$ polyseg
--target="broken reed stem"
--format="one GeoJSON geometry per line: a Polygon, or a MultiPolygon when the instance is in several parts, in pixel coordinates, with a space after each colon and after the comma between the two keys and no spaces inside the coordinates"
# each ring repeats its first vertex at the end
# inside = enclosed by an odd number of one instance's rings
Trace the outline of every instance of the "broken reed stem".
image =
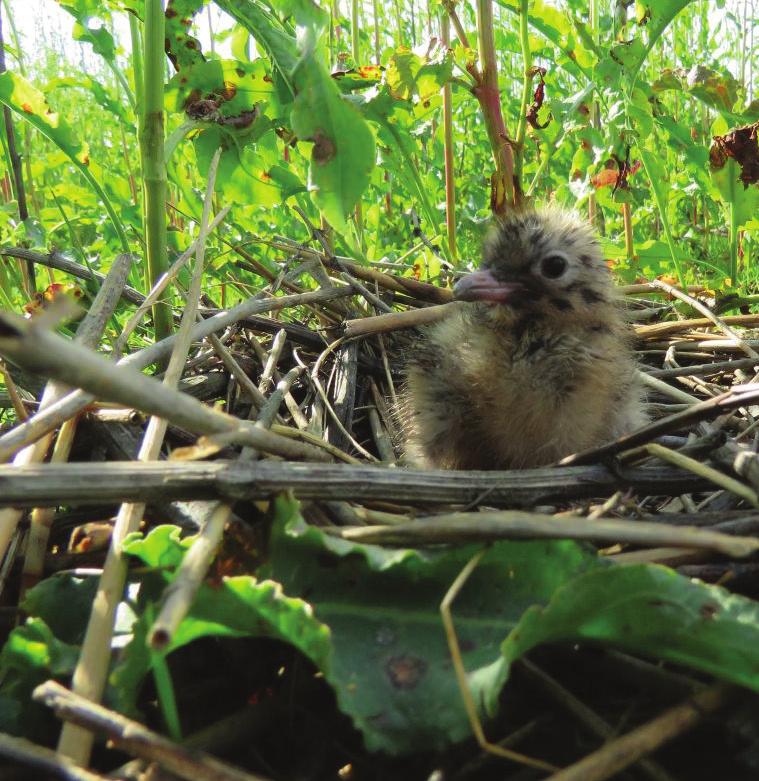
{"type": "Polygon", "coordinates": [[[227,503],[218,503],[211,510],[203,526],[185,555],[173,579],[163,592],[161,609],[150,630],[148,640],[151,647],[161,651],[169,645],[182,620],[186,616],[211,564],[222,539],[225,528],[232,514],[232,506],[227,503]]]}
{"type": "MultiPolygon", "coordinates": [[[[144,514],[146,502],[122,503],[116,518],[106,559],[94,599],[79,658],[72,677],[71,687],[73,692],[97,702],[102,698],[110,660],[113,629],[117,607],[122,598],[127,575],[127,563],[123,556],[122,545],[127,535],[138,530],[144,514]]],[[[217,150],[211,162],[198,239],[196,243],[196,258],[185,307],[161,387],[173,391],[181,378],[192,341],[191,331],[195,321],[201,290],[208,225],[217,169],[222,150],[217,150]]],[[[95,735],[80,726],[67,723],[63,726],[57,748],[58,752],[73,759],[83,765],[88,765],[95,735]]],[[[148,422],[137,458],[141,462],[155,461],[159,456],[168,424],[166,418],[153,415],[148,422]]]]}
{"type": "Polygon", "coordinates": [[[711,481],[720,487],[733,493],[748,502],[754,507],[759,507],[759,495],[747,485],[693,458],[655,443],[646,445],[646,451],[651,455],[659,458],[711,481]]]}
{"type": "MultiPolygon", "coordinates": [[[[210,461],[137,463],[129,460],[98,463],[34,464],[19,468],[0,465],[0,505],[21,507],[69,504],[86,505],[142,499],[148,502],[184,499],[225,499],[246,501],[267,498],[290,489],[300,499],[375,501],[427,505],[455,504],[474,506],[486,500],[489,506],[525,507],[609,496],[621,488],[629,488],[648,495],[675,496],[704,490],[708,483],[696,475],[666,466],[654,468],[622,467],[613,472],[599,465],[562,468],[545,468],[505,471],[465,471],[390,469],[384,466],[265,461],[250,463],[220,460],[210,461]]],[[[291,428],[292,436],[305,436],[291,428]]]]}
{"type": "Polygon", "coordinates": [[[551,772],[556,769],[553,765],[490,742],[486,738],[469,683],[452,615],[452,606],[461,590],[487,551],[487,546],[474,554],[461,570],[441,601],[439,608],[449,650],[457,682],[469,722],[478,744],[485,752],[508,759],[517,763],[551,772]]]}
{"type": "MultiPolygon", "coordinates": [[[[122,254],[115,259],[93,302],[78,328],[74,340],[82,349],[95,348],[102,335],[106,323],[115,310],[132,264],[133,256],[122,254]]],[[[0,562],[6,554],[10,540],[14,533],[22,513],[15,509],[0,510],[0,562]]],[[[53,439],[51,435],[38,440],[35,444],[27,447],[16,454],[13,462],[14,466],[42,462],[53,439]]],[[[55,381],[48,381],[43,391],[37,416],[69,393],[68,388],[55,381]]],[[[43,520],[41,524],[31,530],[30,544],[34,547],[41,543],[42,538],[48,540],[43,520]]],[[[32,570],[37,570],[40,551],[30,553],[38,561],[29,565],[32,570]]],[[[27,425],[35,416],[20,425],[27,425]]],[[[41,555],[44,557],[44,545],[41,555]]],[[[7,459],[0,457],[0,462],[7,459]]]]}
{"type": "MultiPolygon", "coordinates": [[[[604,741],[614,738],[617,733],[615,729],[599,715],[552,677],[526,657],[522,657],[519,663],[553,700],[580,722],[591,732],[604,741]]],[[[646,758],[640,758],[635,765],[653,781],[673,781],[670,777],[658,763],[646,758]]]]}

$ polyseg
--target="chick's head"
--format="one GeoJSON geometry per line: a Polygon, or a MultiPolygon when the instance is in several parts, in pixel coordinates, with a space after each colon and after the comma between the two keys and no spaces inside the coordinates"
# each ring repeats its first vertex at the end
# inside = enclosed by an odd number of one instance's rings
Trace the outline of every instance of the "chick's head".
{"type": "Polygon", "coordinates": [[[500,317],[502,307],[511,312],[532,312],[563,320],[594,318],[605,308],[613,306],[614,290],[610,273],[603,259],[599,243],[590,225],[572,212],[549,208],[513,215],[497,222],[486,242],[480,269],[461,278],[454,287],[455,299],[489,305],[491,317],[500,317]]]}

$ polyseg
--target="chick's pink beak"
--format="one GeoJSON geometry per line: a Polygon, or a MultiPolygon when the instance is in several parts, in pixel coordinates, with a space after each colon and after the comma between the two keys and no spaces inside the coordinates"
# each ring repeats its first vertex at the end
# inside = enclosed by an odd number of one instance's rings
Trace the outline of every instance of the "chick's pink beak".
{"type": "Polygon", "coordinates": [[[488,270],[482,269],[465,276],[458,280],[454,286],[453,291],[454,299],[462,301],[483,301],[495,303],[508,303],[525,290],[521,284],[514,282],[501,282],[488,270]]]}

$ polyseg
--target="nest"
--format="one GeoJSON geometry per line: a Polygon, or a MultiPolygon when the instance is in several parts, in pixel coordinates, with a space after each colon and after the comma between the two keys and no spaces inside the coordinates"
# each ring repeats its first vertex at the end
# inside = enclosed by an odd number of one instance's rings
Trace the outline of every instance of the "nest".
{"type": "MultiPolygon", "coordinates": [[[[304,520],[340,541],[436,551],[439,547],[511,540],[582,540],[615,564],[662,563],[682,573],[754,598],[759,592],[758,531],[759,458],[754,449],[759,388],[752,380],[759,361],[759,342],[749,329],[759,324],[759,314],[717,317],[703,302],[662,282],[625,288],[649,395],[650,425],[617,441],[571,457],[562,466],[511,472],[425,472],[396,466],[402,438],[393,412],[403,375],[403,356],[416,326],[440,316],[450,296],[448,290],[281,240],[292,259],[264,292],[227,312],[206,296],[178,390],[107,374],[104,368],[32,321],[3,320],[0,349],[10,360],[21,398],[36,390],[33,372],[85,389],[65,411],[85,411],[64,455],[47,464],[17,454],[36,437],[29,422],[0,435],[0,454],[15,465],[0,467],[0,493],[4,507],[50,508],[41,527],[32,522],[32,535],[47,527],[44,559],[30,565],[20,556],[29,527],[18,524],[4,566],[6,601],[11,605],[23,586],[62,570],[102,566],[118,503],[146,504],[142,532],[168,521],[193,534],[201,527],[208,551],[188,588],[229,575],[250,574],[267,559],[266,518],[271,498],[285,491],[298,500],[304,520]],[[160,457],[138,461],[147,415],[161,416],[169,425],[160,457]],[[307,278],[318,280],[318,291],[301,287],[307,278]],[[690,316],[678,314],[677,298],[683,299],[690,316]],[[208,508],[227,508],[214,523],[208,508]],[[208,408],[222,405],[229,418],[208,408]]],[[[727,748],[757,727],[731,689],[704,688],[705,676],[612,651],[584,648],[537,650],[513,672],[510,708],[488,727],[507,757],[537,756],[545,767],[569,764],[628,726],[622,722],[630,713],[654,741],[647,749],[637,746],[624,764],[639,760],[638,774],[668,778],[657,761],[642,759],[683,699],[695,695],[704,714],[731,704],[733,719],[693,735],[665,756],[667,768],[688,770],[688,779],[714,777],[705,756],[720,756],[720,777],[743,778],[757,755],[736,759],[727,748]]],[[[301,661],[309,682],[298,685],[294,711],[280,688],[270,699],[256,694],[254,725],[246,708],[237,742],[217,730],[209,745],[257,771],[291,776],[311,767],[310,778],[373,777],[425,778],[434,770],[447,778],[503,777],[503,765],[469,741],[401,760],[365,753],[362,741],[307,662],[301,661]],[[298,758],[282,733],[289,718],[298,722],[298,758]]],[[[249,663],[217,645],[178,653],[174,685],[185,686],[202,657],[219,667],[210,678],[223,690],[249,663]]],[[[255,654],[256,692],[276,688],[277,668],[292,664],[293,649],[270,640],[247,641],[255,654]]],[[[185,697],[187,723],[199,729],[230,714],[222,702],[196,692],[185,697]]],[[[166,367],[167,350],[150,349],[127,356],[126,365],[166,367]]],[[[152,632],[156,645],[169,645],[186,605],[152,632]]],[[[615,743],[600,760],[602,773],[560,778],[604,778],[612,775],[615,743]]],[[[66,695],[51,689],[36,696],[59,709],[66,695]]],[[[412,664],[394,672],[400,689],[415,672],[412,664]]],[[[157,722],[149,691],[142,691],[141,708],[157,722]]],[[[532,778],[535,771],[510,767],[508,778],[532,778]]]]}

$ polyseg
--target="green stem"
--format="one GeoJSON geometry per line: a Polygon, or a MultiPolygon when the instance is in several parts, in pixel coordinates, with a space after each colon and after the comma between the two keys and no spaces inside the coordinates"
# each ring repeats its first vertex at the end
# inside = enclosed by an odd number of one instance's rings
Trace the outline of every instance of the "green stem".
{"type": "Polygon", "coordinates": [[[542,155],[540,163],[526,192],[526,197],[529,198],[533,196],[540,180],[555,153],[562,145],[566,137],[566,131],[563,131],[554,144],[549,147],[542,155]]]}
{"type": "Polygon", "coordinates": [[[738,236],[738,210],[735,202],[730,202],[728,206],[729,212],[729,242],[730,264],[730,278],[732,286],[737,286],[739,245],[738,236]]]}
{"type": "Polygon", "coordinates": [[[528,0],[520,0],[520,38],[524,68],[523,73],[522,94],[515,141],[515,156],[514,167],[516,180],[521,182],[524,158],[524,144],[527,123],[526,118],[532,82],[530,72],[532,65],[532,60],[529,42],[528,8],[529,4],[528,0]]]}
{"type": "Polygon", "coordinates": [[[129,13],[128,15],[132,53],[132,68],[134,85],[135,107],[136,113],[140,116],[144,111],[144,68],[142,48],[142,40],[137,18],[133,13],[129,13]]]}
{"type": "MultiPolygon", "coordinates": [[[[144,38],[144,113],[140,118],[140,142],[145,200],[145,233],[147,264],[146,290],[150,289],[168,268],[166,212],[166,172],[164,156],[164,36],[165,20],[162,0],[146,0],[145,7],[144,38]]],[[[172,329],[172,314],[170,306],[164,302],[157,302],[153,308],[155,340],[159,341],[169,336],[172,329]]]]}
{"type": "Polygon", "coordinates": [[[675,267],[678,279],[683,290],[687,290],[687,286],[684,273],[676,254],[675,245],[667,213],[667,205],[664,201],[658,185],[654,177],[656,172],[646,149],[639,147],[639,151],[643,166],[649,181],[662,224],[672,260],[675,267]]]}
{"type": "Polygon", "coordinates": [[[154,678],[159,704],[167,730],[171,739],[177,742],[181,741],[182,737],[181,727],[173,684],[165,655],[152,652],[151,657],[154,678]]]}
{"type": "Polygon", "coordinates": [[[351,42],[352,56],[354,63],[354,67],[358,67],[360,63],[360,43],[359,30],[360,26],[359,7],[359,0],[352,0],[351,11],[351,42]]]}
{"type": "MultiPolygon", "coordinates": [[[[598,0],[590,0],[589,13],[592,38],[595,45],[598,46],[599,40],[599,23],[598,0]]],[[[589,195],[588,200],[588,214],[589,220],[594,226],[596,223],[597,204],[595,192],[592,191],[589,195]]],[[[597,128],[600,123],[598,100],[594,97],[591,106],[591,111],[590,122],[592,126],[597,128]]],[[[596,81],[595,66],[592,75],[594,83],[596,81]]]]}
{"type": "Polygon", "coordinates": [[[498,215],[505,214],[515,203],[517,194],[521,191],[519,182],[515,180],[513,152],[502,114],[494,38],[492,0],[477,0],[477,19],[479,58],[482,70],[482,74],[477,74],[477,84],[473,90],[480,103],[496,167],[491,204],[494,213],[498,215]]]}
{"type": "MultiPolygon", "coordinates": [[[[450,82],[445,82],[443,89],[443,121],[444,143],[445,180],[446,220],[448,247],[451,260],[455,262],[457,258],[456,233],[455,184],[453,127],[452,112],[452,88],[450,82]]],[[[441,35],[442,41],[446,48],[450,48],[450,20],[448,14],[444,12],[441,17],[441,35]]]]}

